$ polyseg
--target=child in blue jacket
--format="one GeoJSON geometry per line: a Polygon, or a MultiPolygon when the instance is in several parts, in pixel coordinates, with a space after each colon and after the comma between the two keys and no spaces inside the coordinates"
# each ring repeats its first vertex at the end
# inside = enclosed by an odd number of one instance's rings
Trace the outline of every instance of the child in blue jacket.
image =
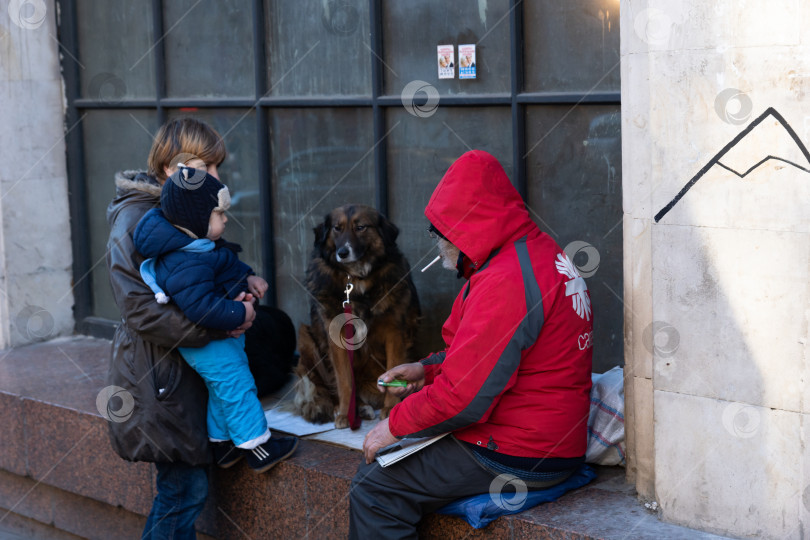
{"type": "MultiPolygon", "coordinates": [[[[230,206],[230,195],[227,187],[195,161],[188,163],[202,168],[187,167],[182,163],[163,185],[161,192],[161,207],[149,211],[139,222],[133,237],[135,248],[147,258],[141,266],[141,275],[160,303],[175,302],[188,318],[201,326],[227,331],[234,330],[255,317],[252,297],[262,298],[269,285],[237,257],[238,246],[221,239],[227,220],[225,213],[230,206]]],[[[231,467],[244,455],[255,472],[264,472],[293,453],[299,441],[294,437],[271,438],[244,350],[244,334],[239,337],[213,341],[203,348],[178,348],[188,364],[202,376],[209,390],[207,425],[216,463],[223,468],[231,467]]]]}

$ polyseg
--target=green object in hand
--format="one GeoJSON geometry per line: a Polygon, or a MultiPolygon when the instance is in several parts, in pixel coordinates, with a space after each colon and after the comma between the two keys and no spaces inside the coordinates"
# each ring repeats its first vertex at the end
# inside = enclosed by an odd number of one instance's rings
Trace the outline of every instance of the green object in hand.
{"type": "Polygon", "coordinates": [[[393,380],[389,382],[384,382],[382,379],[378,380],[378,385],[386,387],[406,387],[408,384],[408,382],[403,380],[393,380]]]}

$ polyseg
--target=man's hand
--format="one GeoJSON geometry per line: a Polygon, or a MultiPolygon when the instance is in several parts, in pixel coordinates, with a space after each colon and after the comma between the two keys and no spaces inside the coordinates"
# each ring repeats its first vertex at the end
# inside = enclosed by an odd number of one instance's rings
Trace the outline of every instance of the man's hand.
{"type": "Polygon", "coordinates": [[[366,436],[364,440],[363,448],[366,464],[370,464],[374,459],[376,454],[380,449],[395,443],[400,440],[392,435],[389,428],[389,419],[387,418],[378,423],[366,436]]]}
{"type": "Polygon", "coordinates": [[[380,375],[377,379],[387,382],[397,379],[407,381],[408,385],[405,387],[386,387],[377,385],[378,390],[383,393],[387,391],[397,397],[403,398],[423,388],[425,380],[425,374],[423,365],[419,362],[414,362],[400,365],[380,375]]]}
{"type": "Polygon", "coordinates": [[[247,277],[248,290],[256,297],[260,299],[264,296],[268,289],[268,283],[262,278],[255,275],[251,275],[247,277]]]}

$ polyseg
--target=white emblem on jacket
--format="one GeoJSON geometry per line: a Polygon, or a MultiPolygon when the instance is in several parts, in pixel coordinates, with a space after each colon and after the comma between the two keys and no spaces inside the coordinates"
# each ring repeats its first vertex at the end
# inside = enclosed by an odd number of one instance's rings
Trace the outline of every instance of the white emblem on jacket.
{"type": "Polygon", "coordinates": [[[573,308],[580,317],[586,320],[590,320],[591,310],[590,299],[587,292],[587,286],[584,279],[580,276],[575,266],[565,253],[558,253],[555,265],[559,273],[561,273],[571,279],[565,283],[566,289],[566,296],[572,297],[572,302],[573,308]]]}

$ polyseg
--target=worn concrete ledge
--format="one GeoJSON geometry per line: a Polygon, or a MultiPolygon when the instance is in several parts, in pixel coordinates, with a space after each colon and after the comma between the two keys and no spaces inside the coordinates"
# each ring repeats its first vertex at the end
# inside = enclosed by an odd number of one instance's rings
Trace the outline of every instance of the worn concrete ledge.
{"type": "MultiPolygon", "coordinates": [[[[90,538],[130,538],[139,536],[154,497],[154,469],[150,464],[125,462],[112,451],[108,440],[106,422],[99,414],[94,402],[105,381],[110,342],[86,337],[74,337],[0,352],[0,501],[0,527],[19,519],[34,520],[64,534],[90,538]]],[[[243,462],[228,470],[212,469],[210,498],[197,526],[201,538],[345,538],[348,531],[348,494],[350,481],[360,461],[360,452],[304,439],[295,456],[262,475],[255,475],[243,462]]],[[[689,539],[718,537],[661,522],[638,502],[632,487],[625,483],[623,468],[600,468],[598,480],[555,501],[516,515],[501,518],[482,530],[475,530],[458,518],[430,514],[420,526],[420,538],[546,538],[551,539],[654,538],[689,539]]]]}

